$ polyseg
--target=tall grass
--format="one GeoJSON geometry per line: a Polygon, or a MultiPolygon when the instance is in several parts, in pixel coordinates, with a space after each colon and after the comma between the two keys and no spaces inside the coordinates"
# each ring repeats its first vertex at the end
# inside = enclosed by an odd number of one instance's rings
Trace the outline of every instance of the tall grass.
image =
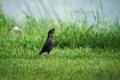
{"type": "MultiPolygon", "coordinates": [[[[43,9],[45,14],[46,12],[46,18],[43,18],[37,21],[33,15],[29,15],[25,13],[26,17],[26,23],[23,28],[26,33],[23,38],[19,39],[15,39],[13,38],[16,42],[16,40],[18,41],[22,40],[24,42],[22,43],[17,42],[16,44],[20,44],[29,46],[33,47],[37,47],[42,44],[47,36],[47,31],[52,28],[56,28],[57,30],[57,32],[55,34],[56,46],[63,47],[75,48],[80,47],[89,47],[93,48],[97,47],[102,48],[109,48],[107,47],[113,48],[120,47],[120,42],[119,44],[120,36],[120,29],[119,18],[115,18],[117,19],[113,22],[110,21],[104,16],[97,11],[96,12],[92,12],[89,14],[93,17],[94,23],[92,24],[90,24],[87,17],[90,15],[83,10],[77,11],[77,13],[71,16],[72,21],[70,22],[63,22],[59,17],[55,11],[53,7],[52,6],[53,12],[54,14],[59,24],[60,25],[56,25],[54,22],[54,21],[50,15],[43,1],[39,1],[41,5],[42,3],[43,9]],[[32,44],[28,44],[27,45],[26,40],[29,42],[34,43],[32,44]],[[73,18],[73,16],[76,16],[77,14],[78,16],[73,18]],[[47,19],[47,18],[49,15],[49,19],[47,19]],[[27,38],[24,38],[25,37],[27,38]]],[[[1,28],[3,28],[8,27],[5,29],[7,29],[16,25],[20,25],[13,20],[4,16],[4,15],[1,11],[0,16],[0,20],[1,28]]],[[[26,6],[31,14],[32,14],[32,12],[26,0],[25,2],[26,6]]],[[[5,37],[0,40],[4,40],[8,38],[5,37]]],[[[50,5],[52,5],[51,3],[50,5]]],[[[19,37],[21,37],[20,35],[19,37]]]]}

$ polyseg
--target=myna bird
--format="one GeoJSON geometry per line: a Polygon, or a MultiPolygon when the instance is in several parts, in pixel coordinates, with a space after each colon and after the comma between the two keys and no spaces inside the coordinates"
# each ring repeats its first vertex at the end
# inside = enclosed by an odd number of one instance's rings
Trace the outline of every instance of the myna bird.
{"type": "Polygon", "coordinates": [[[39,55],[45,52],[47,52],[49,54],[53,47],[55,43],[53,36],[53,35],[55,31],[55,29],[51,29],[48,33],[48,36],[46,41],[44,45],[39,54],[39,55]]]}

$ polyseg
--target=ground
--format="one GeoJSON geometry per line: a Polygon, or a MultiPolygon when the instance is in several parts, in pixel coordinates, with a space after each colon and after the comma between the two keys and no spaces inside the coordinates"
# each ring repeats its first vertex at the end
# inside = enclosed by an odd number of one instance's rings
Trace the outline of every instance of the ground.
{"type": "Polygon", "coordinates": [[[87,48],[81,48],[83,47],[73,49],[67,48],[59,48],[57,47],[53,49],[50,54],[45,53],[41,55],[39,55],[39,50],[37,49],[19,49],[15,48],[14,50],[6,49],[5,51],[2,47],[0,50],[1,50],[0,59],[0,79],[3,80],[45,80],[120,80],[120,50],[116,49],[111,49],[87,48]],[[12,53],[7,53],[10,52],[12,53]]]}

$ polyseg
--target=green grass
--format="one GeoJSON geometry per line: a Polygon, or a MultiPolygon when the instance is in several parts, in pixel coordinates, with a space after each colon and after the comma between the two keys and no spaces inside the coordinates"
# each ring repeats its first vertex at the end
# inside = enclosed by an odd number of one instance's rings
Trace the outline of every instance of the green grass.
{"type": "MultiPolygon", "coordinates": [[[[55,33],[55,40],[60,41],[51,52],[50,56],[46,53],[42,55],[38,55],[40,50],[40,49],[45,41],[47,32],[50,28],[51,27],[45,29],[41,27],[42,28],[38,27],[34,28],[33,27],[29,28],[23,28],[26,33],[23,35],[18,34],[16,35],[8,35],[7,32],[8,28],[7,27],[5,28],[1,28],[1,32],[3,32],[0,36],[0,79],[3,80],[30,80],[119,80],[120,78],[119,73],[120,75],[120,51],[119,47],[115,48],[111,47],[102,48],[98,47],[94,47],[94,48],[87,46],[80,46],[77,44],[75,45],[75,40],[70,37],[71,39],[67,39],[64,35],[69,35],[69,29],[67,29],[68,31],[63,30],[63,34],[59,31],[55,33]],[[60,38],[63,38],[63,42],[62,42],[60,38]],[[66,43],[63,43],[65,39],[66,43]],[[73,42],[69,40],[73,40],[74,42],[73,42]],[[42,30],[42,31],[39,30],[43,29],[42,30]],[[65,44],[70,44],[68,45],[65,44]]],[[[73,36],[77,38],[75,35],[71,35],[73,36]]],[[[75,28],[71,30],[75,30],[75,28]]],[[[78,30],[77,28],[76,31],[78,30]]]]}
{"type": "Polygon", "coordinates": [[[48,53],[42,55],[38,55],[39,50],[29,49],[24,49],[18,48],[20,49],[14,49],[14,52],[11,48],[3,52],[1,49],[2,53],[0,55],[0,76],[1,80],[24,80],[34,80],[32,79],[39,80],[80,80],[80,79],[85,80],[119,80],[120,78],[119,73],[120,75],[120,52],[119,50],[101,49],[81,48],[75,49],[63,48],[65,49],[58,48],[54,48],[50,55],[46,54],[48,53]]]}

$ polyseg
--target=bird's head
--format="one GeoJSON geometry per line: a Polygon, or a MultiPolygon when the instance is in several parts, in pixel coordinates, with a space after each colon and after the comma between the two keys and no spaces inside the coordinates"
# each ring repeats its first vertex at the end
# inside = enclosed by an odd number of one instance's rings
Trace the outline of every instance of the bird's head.
{"type": "Polygon", "coordinates": [[[55,31],[54,27],[53,29],[49,30],[48,34],[53,34],[55,31]]]}

